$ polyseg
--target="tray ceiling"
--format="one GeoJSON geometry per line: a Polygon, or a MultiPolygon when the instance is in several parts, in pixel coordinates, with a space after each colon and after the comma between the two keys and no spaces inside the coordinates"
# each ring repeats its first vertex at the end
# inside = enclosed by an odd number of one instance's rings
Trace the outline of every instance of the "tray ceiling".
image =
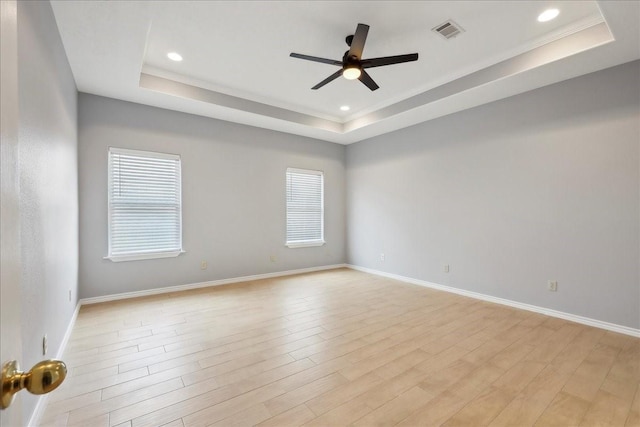
{"type": "Polygon", "coordinates": [[[210,1],[52,1],[55,16],[79,91],[346,144],[576,76],[640,58],[640,2],[549,1],[331,1],[264,2],[210,1]],[[343,39],[353,33],[358,22],[370,25],[363,58],[419,52],[419,61],[368,70],[381,88],[373,93],[359,82],[340,78],[317,91],[309,88],[337,70],[335,66],[289,58],[290,51],[339,60],[348,48],[343,39]],[[465,30],[456,37],[448,40],[431,30],[450,18],[465,30]],[[560,10],[558,18],[541,24],[536,17],[551,6],[560,10]],[[178,52],[184,60],[176,63],[167,58],[168,52],[178,52]]]}

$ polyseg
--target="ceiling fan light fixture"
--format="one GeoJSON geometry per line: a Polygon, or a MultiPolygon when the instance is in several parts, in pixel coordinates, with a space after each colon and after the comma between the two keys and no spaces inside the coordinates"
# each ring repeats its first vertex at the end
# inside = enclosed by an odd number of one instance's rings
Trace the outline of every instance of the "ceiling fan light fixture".
{"type": "Polygon", "coordinates": [[[350,66],[352,67],[348,67],[343,70],[343,77],[348,80],[354,80],[359,78],[361,74],[361,71],[359,67],[355,66],[350,66]]]}

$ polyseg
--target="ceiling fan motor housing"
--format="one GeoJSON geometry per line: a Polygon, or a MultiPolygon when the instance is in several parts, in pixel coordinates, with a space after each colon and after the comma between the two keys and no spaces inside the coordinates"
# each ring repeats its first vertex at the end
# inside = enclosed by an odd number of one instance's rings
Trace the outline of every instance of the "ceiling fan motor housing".
{"type": "Polygon", "coordinates": [[[353,55],[349,56],[349,51],[346,51],[343,56],[343,68],[349,68],[355,66],[360,66],[360,62],[357,56],[353,55]]]}
{"type": "Polygon", "coordinates": [[[351,46],[354,36],[355,35],[348,35],[345,39],[346,44],[349,46],[351,46]]]}

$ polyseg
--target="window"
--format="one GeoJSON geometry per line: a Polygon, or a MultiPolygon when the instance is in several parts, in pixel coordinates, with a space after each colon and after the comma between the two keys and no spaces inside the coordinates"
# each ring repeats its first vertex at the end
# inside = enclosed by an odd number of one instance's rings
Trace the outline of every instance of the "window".
{"type": "Polygon", "coordinates": [[[182,251],[181,196],[181,163],[178,155],[110,148],[108,166],[109,175],[108,202],[109,241],[108,258],[114,261],[123,261],[178,256],[182,251]]]}
{"type": "Polygon", "coordinates": [[[323,172],[317,171],[288,168],[286,172],[286,216],[287,220],[286,237],[286,245],[290,247],[317,246],[324,244],[324,206],[323,172]]]}

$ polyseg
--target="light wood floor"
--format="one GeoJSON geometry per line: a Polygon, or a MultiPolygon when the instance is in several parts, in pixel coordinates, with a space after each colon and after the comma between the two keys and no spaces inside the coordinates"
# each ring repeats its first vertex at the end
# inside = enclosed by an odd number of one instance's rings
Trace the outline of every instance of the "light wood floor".
{"type": "Polygon", "coordinates": [[[82,307],[64,358],[70,369],[66,382],[51,395],[42,425],[105,426],[224,426],[247,425],[276,426],[300,425],[321,426],[356,425],[445,426],[549,426],[640,426],[640,339],[345,269],[301,275],[87,306],[82,307]]]}

